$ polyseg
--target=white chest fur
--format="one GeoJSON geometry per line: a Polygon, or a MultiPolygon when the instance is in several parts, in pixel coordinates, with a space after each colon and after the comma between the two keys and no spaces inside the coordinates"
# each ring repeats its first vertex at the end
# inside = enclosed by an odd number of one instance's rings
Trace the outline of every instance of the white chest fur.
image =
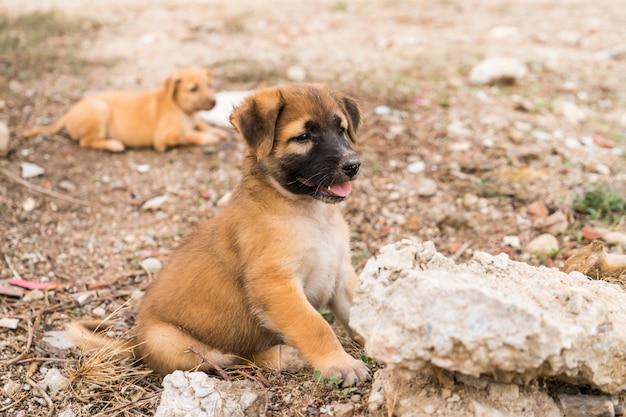
{"type": "Polygon", "coordinates": [[[319,308],[328,303],[332,296],[339,280],[346,279],[346,271],[350,266],[349,241],[348,230],[345,222],[334,208],[333,209],[321,210],[313,215],[302,215],[293,219],[295,229],[299,231],[298,242],[293,243],[300,246],[299,257],[299,265],[296,275],[309,301],[314,307],[319,308]]]}

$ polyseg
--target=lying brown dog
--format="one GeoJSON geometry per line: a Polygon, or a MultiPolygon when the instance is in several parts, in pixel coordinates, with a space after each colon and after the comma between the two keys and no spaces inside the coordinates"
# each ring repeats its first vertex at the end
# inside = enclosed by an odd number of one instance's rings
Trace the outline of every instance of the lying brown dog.
{"type": "Polygon", "coordinates": [[[143,147],[152,146],[161,152],[169,147],[187,144],[204,145],[213,144],[226,137],[227,133],[193,118],[198,111],[211,109],[216,105],[211,71],[199,68],[190,68],[179,71],[166,79],[163,88],[157,90],[142,92],[108,92],[84,98],[75,105],[53,125],[29,129],[21,135],[25,138],[41,134],[53,134],[65,128],[71,137],[79,141],[80,146],[119,152],[123,151],[126,147],[143,147]]]}
{"type": "MultiPolygon", "coordinates": [[[[232,113],[231,121],[246,142],[241,179],[224,209],[193,233],[173,255],[144,297],[138,316],[135,354],[143,359],[149,367],[160,373],[198,368],[206,370],[250,361],[259,365],[292,370],[302,366],[301,357],[327,377],[341,377],[345,386],[370,378],[367,366],[345,352],[330,326],[317,310],[327,304],[338,321],[354,336],[348,325],[350,309],[357,278],[351,263],[348,227],[336,205],[351,193],[351,182],[359,171],[360,161],[352,146],[360,119],[359,107],[353,99],[318,85],[293,85],[257,91],[232,113]]],[[[93,342],[98,336],[82,333],[84,345],[93,342]]]]}

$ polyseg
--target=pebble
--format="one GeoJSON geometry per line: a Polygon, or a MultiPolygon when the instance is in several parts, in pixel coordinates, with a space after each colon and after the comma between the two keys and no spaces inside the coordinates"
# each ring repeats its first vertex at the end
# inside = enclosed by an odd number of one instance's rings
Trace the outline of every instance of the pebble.
{"type": "Polygon", "coordinates": [[[52,398],[56,397],[58,393],[66,387],[68,383],[68,378],[62,375],[60,371],[56,368],[51,368],[45,375],[44,379],[37,384],[46,391],[49,395],[52,398]]]}
{"type": "Polygon", "coordinates": [[[514,236],[510,235],[512,236],[505,236],[503,237],[502,246],[509,246],[513,248],[517,249],[521,248],[521,244],[519,236],[514,236]]]}
{"type": "Polygon", "coordinates": [[[384,105],[378,105],[380,106],[375,107],[374,112],[377,115],[387,115],[391,114],[391,110],[388,106],[384,105]]]}
{"type": "Polygon", "coordinates": [[[474,84],[481,84],[486,85],[501,82],[514,82],[526,76],[528,72],[526,65],[518,59],[502,57],[496,57],[483,60],[473,67],[469,75],[469,81],[474,84]]]}
{"type": "Polygon", "coordinates": [[[75,346],[75,345],[68,337],[66,331],[62,330],[52,330],[50,331],[46,331],[42,340],[51,346],[56,348],[65,350],[75,346]]]}
{"type": "Polygon", "coordinates": [[[6,124],[4,122],[0,121],[0,157],[5,157],[8,153],[10,137],[10,133],[8,128],[6,124]]]}
{"type": "Polygon", "coordinates": [[[430,197],[434,195],[438,190],[437,184],[434,180],[427,178],[423,178],[419,183],[416,191],[419,196],[426,197],[430,197]]]}
{"type": "Polygon", "coordinates": [[[150,171],[151,167],[149,164],[141,164],[136,167],[137,172],[142,173],[146,173],[150,171]]]}
{"type": "Polygon", "coordinates": [[[299,82],[303,81],[306,79],[307,75],[306,71],[303,67],[297,66],[291,66],[287,68],[287,78],[292,81],[299,82]]]}
{"type": "Polygon", "coordinates": [[[36,207],[36,202],[34,198],[30,197],[23,202],[22,207],[25,212],[29,212],[33,211],[36,207]]]}
{"type": "Polygon", "coordinates": [[[45,173],[45,169],[35,164],[27,162],[21,162],[21,174],[22,178],[27,179],[32,178],[43,175],[45,173]]]}
{"type": "Polygon", "coordinates": [[[526,252],[535,255],[542,257],[546,257],[551,255],[559,250],[559,244],[557,239],[553,235],[545,233],[537,237],[529,242],[526,246],[526,252]]]}
{"type": "Polygon", "coordinates": [[[145,211],[153,211],[158,210],[163,207],[164,204],[169,200],[169,196],[167,195],[160,195],[149,199],[142,204],[141,209],[145,211]]]}
{"type": "Polygon", "coordinates": [[[354,410],[354,405],[350,403],[335,403],[333,404],[332,405],[332,411],[333,411],[332,415],[339,417],[349,417],[353,416],[354,410]]]}
{"type": "Polygon", "coordinates": [[[412,174],[417,174],[422,172],[425,170],[426,166],[425,162],[421,161],[416,161],[412,163],[407,167],[407,171],[412,174]]]}
{"type": "Polygon", "coordinates": [[[40,290],[34,290],[27,292],[22,299],[24,302],[28,302],[38,300],[40,300],[44,298],[44,293],[40,290]]]}
{"type": "Polygon", "coordinates": [[[162,268],[163,266],[162,262],[158,259],[150,257],[143,260],[142,260],[140,264],[141,268],[151,273],[155,273],[159,272],[162,268]]]}
{"type": "Polygon", "coordinates": [[[13,329],[13,330],[17,329],[18,323],[19,323],[19,319],[13,318],[3,318],[1,319],[0,320],[0,327],[5,328],[13,329]]]}
{"type": "Polygon", "coordinates": [[[4,384],[3,389],[6,392],[11,395],[15,394],[20,389],[21,385],[17,382],[10,380],[4,384]]]}
{"type": "Polygon", "coordinates": [[[75,184],[71,182],[66,180],[62,180],[58,185],[59,188],[65,191],[75,191],[77,188],[75,184]]]}
{"type": "Polygon", "coordinates": [[[94,315],[98,317],[104,317],[107,313],[105,308],[98,306],[100,307],[96,307],[90,312],[94,315]]]}
{"type": "Polygon", "coordinates": [[[563,409],[565,417],[597,417],[614,416],[615,414],[614,405],[610,398],[605,396],[583,395],[570,395],[560,394],[558,399],[563,409]]]}

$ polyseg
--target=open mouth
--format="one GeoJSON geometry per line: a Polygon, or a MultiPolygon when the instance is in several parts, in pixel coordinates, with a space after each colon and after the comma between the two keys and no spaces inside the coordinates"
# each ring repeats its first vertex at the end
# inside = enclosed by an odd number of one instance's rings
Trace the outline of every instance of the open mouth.
{"type": "Polygon", "coordinates": [[[304,178],[298,176],[297,181],[301,184],[314,190],[313,196],[325,201],[338,201],[344,199],[351,193],[352,189],[351,183],[349,181],[340,183],[336,183],[326,186],[322,186],[315,184],[304,178]]]}

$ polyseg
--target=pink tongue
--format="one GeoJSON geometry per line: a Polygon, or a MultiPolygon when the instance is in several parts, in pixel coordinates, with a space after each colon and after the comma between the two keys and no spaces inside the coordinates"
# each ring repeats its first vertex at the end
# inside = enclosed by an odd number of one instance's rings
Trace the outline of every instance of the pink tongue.
{"type": "Polygon", "coordinates": [[[334,184],[329,187],[329,191],[333,194],[340,197],[344,197],[348,196],[351,192],[351,184],[350,182],[347,182],[339,184],[334,184]]]}

